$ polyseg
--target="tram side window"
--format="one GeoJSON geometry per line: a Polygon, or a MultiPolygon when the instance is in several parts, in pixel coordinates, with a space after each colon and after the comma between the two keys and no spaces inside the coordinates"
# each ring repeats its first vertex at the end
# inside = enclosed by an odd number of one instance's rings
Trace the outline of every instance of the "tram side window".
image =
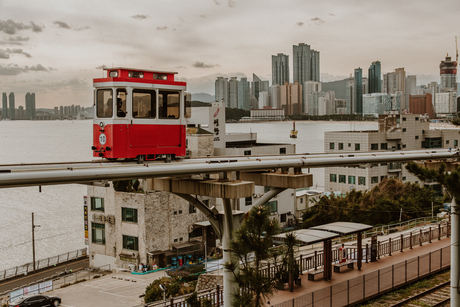
{"type": "Polygon", "coordinates": [[[191,101],[192,101],[191,97],[191,93],[184,93],[185,108],[184,109],[184,117],[187,118],[191,118],[191,101]]]}
{"type": "Polygon", "coordinates": [[[147,90],[133,89],[133,98],[132,100],[133,104],[133,108],[132,112],[134,118],[156,118],[156,92],[153,90],[147,90]]]}
{"type": "Polygon", "coordinates": [[[102,118],[111,118],[113,114],[113,93],[112,89],[99,89],[101,90],[97,90],[97,95],[96,99],[97,117],[102,118]]]}
{"type": "Polygon", "coordinates": [[[178,119],[180,115],[180,97],[179,92],[173,91],[159,91],[159,119],[178,119]]]}
{"type": "Polygon", "coordinates": [[[126,89],[117,89],[117,116],[120,117],[126,117],[126,96],[127,94],[126,89]]]}

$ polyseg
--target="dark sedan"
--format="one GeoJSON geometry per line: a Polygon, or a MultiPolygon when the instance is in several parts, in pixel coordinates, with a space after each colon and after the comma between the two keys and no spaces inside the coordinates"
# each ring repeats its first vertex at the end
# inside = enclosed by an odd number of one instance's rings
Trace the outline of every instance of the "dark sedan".
{"type": "Polygon", "coordinates": [[[30,295],[24,296],[8,304],[9,307],[47,307],[47,306],[51,307],[55,307],[59,306],[61,302],[61,298],[57,296],[47,296],[38,294],[36,295],[30,295]]]}

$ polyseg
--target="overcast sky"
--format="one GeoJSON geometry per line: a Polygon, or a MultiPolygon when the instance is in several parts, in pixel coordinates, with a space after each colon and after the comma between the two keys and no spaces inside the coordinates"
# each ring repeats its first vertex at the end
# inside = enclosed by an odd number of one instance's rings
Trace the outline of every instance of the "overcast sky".
{"type": "Polygon", "coordinates": [[[358,67],[363,67],[363,76],[367,76],[368,67],[374,60],[381,60],[383,74],[404,66],[407,74],[416,74],[418,83],[439,82],[439,65],[448,53],[455,58],[455,35],[460,36],[460,0],[429,1],[425,0],[332,0],[122,0],[28,0],[0,0],[0,92],[16,92],[16,107],[24,104],[24,93],[36,92],[36,108],[75,104],[86,106],[92,105],[92,79],[102,76],[101,65],[178,71],[177,77],[188,82],[188,91],[192,93],[205,92],[214,95],[214,82],[217,76],[245,76],[252,82],[252,72],[271,83],[271,54],[284,53],[290,55],[290,70],[292,79],[292,44],[306,43],[319,52],[322,81],[332,81],[348,76],[358,67]]]}

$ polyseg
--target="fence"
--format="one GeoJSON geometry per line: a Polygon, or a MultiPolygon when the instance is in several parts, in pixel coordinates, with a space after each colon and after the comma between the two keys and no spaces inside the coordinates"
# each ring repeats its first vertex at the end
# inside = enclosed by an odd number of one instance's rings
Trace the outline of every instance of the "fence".
{"type": "MultiPolygon", "coordinates": [[[[60,263],[79,258],[79,257],[86,256],[86,248],[78,250],[58,255],[59,256],[50,257],[45,259],[39,260],[35,262],[36,270],[41,269],[48,267],[53,266],[60,263]]],[[[0,281],[21,275],[25,275],[29,273],[29,272],[33,272],[33,262],[26,264],[9,269],[0,272],[0,281]]]]}
{"type": "Polygon", "coordinates": [[[450,265],[450,245],[439,250],[428,253],[382,269],[318,290],[281,303],[273,305],[273,307],[289,307],[293,306],[314,307],[314,306],[327,307],[345,306],[357,304],[381,295],[394,289],[448,268],[450,265]]]}
{"type": "MultiPolygon", "coordinates": [[[[219,285],[214,289],[204,290],[197,292],[197,296],[198,300],[202,301],[206,299],[211,302],[212,306],[215,307],[223,306],[224,302],[223,301],[223,289],[219,285]]],[[[186,301],[187,298],[191,296],[191,294],[187,294],[179,297],[170,298],[165,301],[159,301],[147,304],[141,306],[156,307],[164,306],[177,307],[191,307],[186,301]]]]}
{"type": "MultiPolygon", "coordinates": [[[[434,240],[439,240],[443,237],[448,237],[450,234],[450,222],[445,223],[439,223],[432,227],[421,229],[414,234],[413,232],[405,235],[396,236],[383,241],[379,241],[377,245],[377,255],[378,259],[387,255],[389,256],[396,251],[401,251],[405,249],[411,249],[416,245],[421,245],[424,243],[432,242],[434,240]]],[[[316,269],[324,265],[324,258],[323,251],[315,251],[312,253],[296,257],[296,261],[299,266],[301,272],[316,269]]],[[[263,277],[274,274],[279,271],[280,267],[269,263],[261,269],[263,277]]],[[[353,260],[357,259],[357,247],[347,247],[346,250],[348,259],[353,260]]],[[[370,259],[370,247],[367,243],[363,248],[363,260],[367,263],[370,259]]],[[[336,262],[340,260],[340,252],[337,247],[332,250],[332,261],[336,262]]]]}

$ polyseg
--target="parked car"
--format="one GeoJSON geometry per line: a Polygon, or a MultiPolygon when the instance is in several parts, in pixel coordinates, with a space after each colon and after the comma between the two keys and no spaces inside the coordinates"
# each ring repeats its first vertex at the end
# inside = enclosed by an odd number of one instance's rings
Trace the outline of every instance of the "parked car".
{"type": "Polygon", "coordinates": [[[61,298],[57,296],[47,296],[39,294],[34,294],[36,295],[27,295],[20,298],[8,304],[9,307],[47,307],[47,306],[51,307],[55,307],[59,306],[61,302],[61,298]]]}

